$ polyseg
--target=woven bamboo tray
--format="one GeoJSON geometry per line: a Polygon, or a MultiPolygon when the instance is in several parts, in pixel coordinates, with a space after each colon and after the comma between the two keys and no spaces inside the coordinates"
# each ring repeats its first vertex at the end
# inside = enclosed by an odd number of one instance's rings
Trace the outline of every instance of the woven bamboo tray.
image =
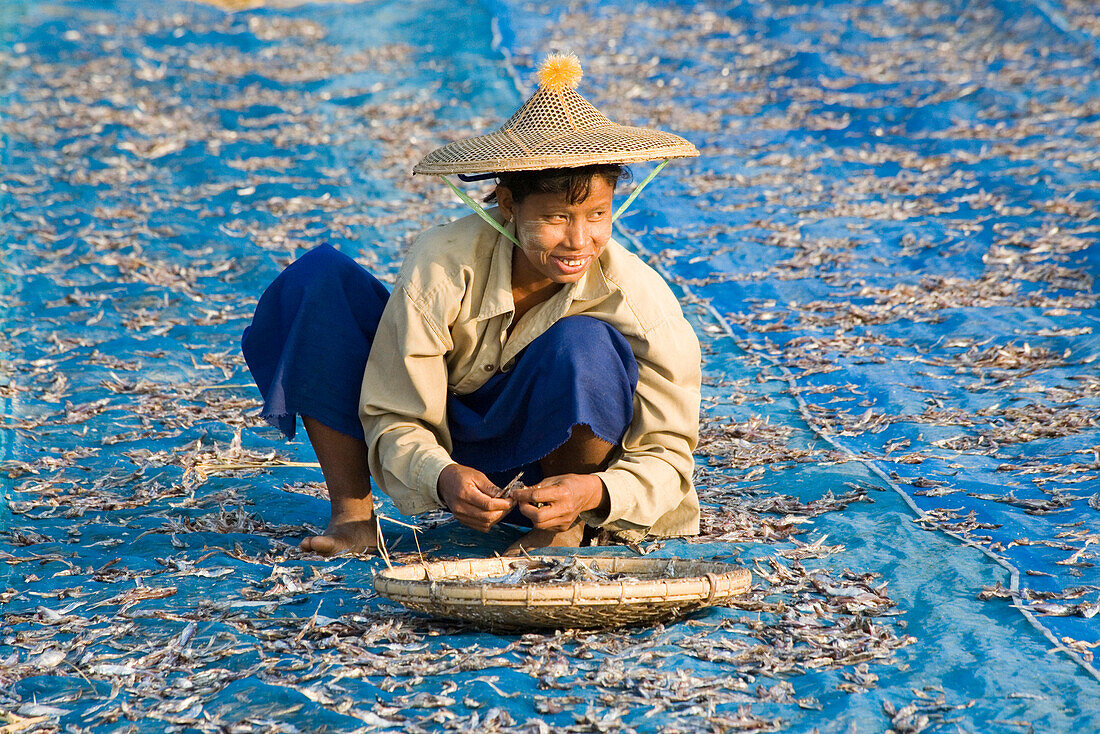
{"type": "Polygon", "coordinates": [[[724,603],[748,590],[752,579],[749,571],[729,564],[697,560],[598,556],[577,556],[581,563],[609,574],[629,574],[634,579],[614,581],[574,582],[508,583],[481,580],[506,575],[523,565],[534,569],[555,558],[499,558],[444,561],[398,566],[380,572],[373,581],[376,592],[415,610],[439,617],[467,620],[488,628],[515,630],[576,628],[589,629],[651,624],[672,619],[701,608],[724,603]]]}

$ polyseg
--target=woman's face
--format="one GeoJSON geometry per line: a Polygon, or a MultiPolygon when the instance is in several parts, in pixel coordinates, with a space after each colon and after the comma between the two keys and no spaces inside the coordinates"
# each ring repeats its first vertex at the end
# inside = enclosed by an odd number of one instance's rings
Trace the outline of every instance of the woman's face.
{"type": "Polygon", "coordinates": [[[501,211],[516,224],[516,233],[523,257],[516,262],[526,272],[522,273],[529,280],[549,280],[556,283],[575,283],[600,255],[611,236],[613,188],[600,176],[593,176],[587,198],[577,204],[570,204],[564,194],[531,194],[516,203],[507,187],[497,187],[497,198],[501,211]]]}

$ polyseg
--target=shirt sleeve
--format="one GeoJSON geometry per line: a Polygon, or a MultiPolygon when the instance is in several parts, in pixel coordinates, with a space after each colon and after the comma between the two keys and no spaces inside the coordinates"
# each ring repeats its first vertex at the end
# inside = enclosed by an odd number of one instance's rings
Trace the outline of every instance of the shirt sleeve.
{"type": "Polygon", "coordinates": [[[694,452],[698,439],[701,386],[701,354],[698,340],[687,320],[677,313],[632,344],[639,369],[639,377],[634,399],[634,415],[621,444],[621,454],[606,471],[597,473],[607,489],[610,500],[610,510],[604,517],[590,511],[581,516],[587,523],[640,537],[661,518],[676,509],[693,490],[694,452]]]}
{"type": "Polygon", "coordinates": [[[442,507],[436,490],[439,473],[454,461],[450,458],[450,438],[446,426],[446,410],[448,374],[445,356],[451,347],[450,335],[445,327],[446,315],[440,314],[400,276],[381,318],[365,369],[360,399],[360,416],[367,444],[371,475],[382,491],[393,499],[398,510],[409,516],[442,507]]]}

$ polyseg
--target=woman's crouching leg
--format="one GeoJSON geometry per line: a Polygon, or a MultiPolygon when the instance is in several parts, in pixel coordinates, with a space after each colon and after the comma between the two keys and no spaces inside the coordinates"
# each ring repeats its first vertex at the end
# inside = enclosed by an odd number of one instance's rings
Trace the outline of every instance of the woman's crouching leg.
{"type": "MultiPolygon", "coordinates": [[[[627,340],[606,322],[588,316],[575,316],[560,320],[527,347],[517,367],[534,373],[533,383],[542,396],[530,403],[528,421],[533,427],[544,426],[554,446],[537,457],[543,477],[567,474],[591,474],[606,468],[633,417],[633,399],[638,373],[637,363],[627,340]]],[[[536,444],[546,446],[546,440],[535,440],[536,444]]]]}
{"type": "Polygon", "coordinates": [[[363,369],[388,295],[384,287],[354,261],[327,245],[312,249],[282,272],[260,298],[254,319],[242,338],[242,348],[251,372],[264,399],[263,416],[290,438],[294,437],[296,418],[300,414],[323,472],[332,504],[330,521],[324,534],[304,539],[300,548],[326,555],[349,551],[373,550],[377,544],[366,447],[358,417],[358,400],[363,369]]]}
{"type": "Polygon", "coordinates": [[[569,439],[540,460],[539,464],[544,477],[573,473],[580,474],[591,474],[607,468],[614,452],[615,445],[596,435],[587,424],[574,425],[569,439]]]}
{"type": "Polygon", "coordinates": [[[578,426],[586,426],[595,437],[612,446],[618,445],[633,417],[633,398],[637,380],[637,363],[626,339],[610,325],[588,316],[574,316],[561,319],[524,349],[507,372],[498,374],[472,394],[450,397],[448,404],[449,427],[454,446],[452,456],[457,462],[480,469],[494,479],[506,482],[522,468],[529,483],[540,480],[540,463],[549,457],[573,455],[573,435],[578,426]]]}

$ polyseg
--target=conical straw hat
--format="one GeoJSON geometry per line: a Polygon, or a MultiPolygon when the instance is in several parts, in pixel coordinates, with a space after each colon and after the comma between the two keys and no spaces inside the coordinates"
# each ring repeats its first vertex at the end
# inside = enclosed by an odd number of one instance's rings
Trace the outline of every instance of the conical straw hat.
{"type": "Polygon", "coordinates": [[[582,75],[579,60],[570,55],[550,55],[539,69],[539,87],[497,132],[453,142],[429,153],[412,169],[415,174],[443,175],[567,168],[595,164],[625,163],[698,156],[698,151],[690,142],[678,136],[658,130],[620,125],[609,120],[574,90],[582,75]]]}

